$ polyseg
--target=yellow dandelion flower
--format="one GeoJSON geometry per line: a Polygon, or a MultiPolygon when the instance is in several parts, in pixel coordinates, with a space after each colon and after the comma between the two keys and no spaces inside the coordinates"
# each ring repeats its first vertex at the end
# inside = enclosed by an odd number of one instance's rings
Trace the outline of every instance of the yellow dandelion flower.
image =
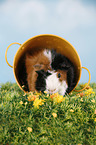
{"type": "Polygon", "coordinates": [[[96,118],[94,120],[96,123],[96,118]]]}
{"type": "Polygon", "coordinates": [[[44,100],[37,98],[34,100],[33,106],[36,108],[39,108],[39,106],[44,104],[44,102],[43,104],[44,100]]]}
{"type": "Polygon", "coordinates": [[[54,100],[55,103],[60,103],[66,99],[61,95],[57,93],[56,93],[54,95],[53,93],[50,97],[54,100]]]}
{"type": "Polygon", "coordinates": [[[94,113],[95,115],[96,113],[96,108],[94,113]]]}
{"type": "Polygon", "coordinates": [[[81,98],[81,102],[83,102],[83,98],[81,98]]]}
{"type": "Polygon", "coordinates": [[[80,85],[81,88],[84,88],[86,85],[86,89],[90,89],[90,87],[91,86],[87,85],[87,83],[80,85]]]}
{"type": "Polygon", "coordinates": [[[23,103],[23,101],[18,102],[22,105],[23,103]]]}
{"type": "Polygon", "coordinates": [[[46,97],[49,97],[49,95],[48,93],[46,97]]]}
{"type": "Polygon", "coordinates": [[[51,94],[50,97],[52,99],[55,97],[57,97],[58,93],[53,93],[55,94],[51,94]]]}
{"type": "Polygon", "coordinates": [[[25,106],[26,105],[29,103],[25,102],[25,106]]]}
{"type": "Polygon", "coordinates": [[[90,101],[94,103],[95,103],[95,99],[94,99],[92,100],[90,101]]]}
{"type": "Polygon", "coordinates": [[[49,92],[45,91],[43,92],[46,94],[49,92]]]}
{"type": "Polygon", "coordinates": [[[40,92],[35,91],[35,93],[34,94],[38,96],[40,96],[42,94],[40,90],[40,92]]]}
{"type": "Polygon", "coordinates": [[[60,96],[57,97],[53,100],[57,103],[61,103],[65,98],[62,98],[64,97],[60,95],[60,96]]]}
{"type": "Polygon", "coordinates": [[[70,112],[74,112],[74,110],[72,109],[70,109],[70,112]]]}
{"type": "Polygon", "coordinates": [[[56,118],[57,116],[57,114],[56,113],[52,113],[53,117],[56,118]]]}
{"type": "Polygon", "coordinates": [[[32,132],[32,128],[30,127],[29,127],[26,129],[30,132],[32,132]]]}
{"type": "Polygon", "coordinates": [[[28,96],[28,101],[31,102],[29,101],[33,101],[40,95],[36,95],[32,94],[28,96]]]}
{"type": "Polygon", "coordinates": [[[95,93],[91,87],[90,90],[89,88],[86,92],[85,90],[85,96],[89,96],[91,94],[95,94],[95,93]]]}

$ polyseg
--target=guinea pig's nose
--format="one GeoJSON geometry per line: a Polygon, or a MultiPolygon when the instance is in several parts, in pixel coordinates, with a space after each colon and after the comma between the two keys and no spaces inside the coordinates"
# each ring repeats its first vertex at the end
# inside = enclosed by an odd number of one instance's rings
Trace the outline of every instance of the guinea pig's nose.
{"type": "Polygon", "coordinates": [[[48,66],[48,70],[52,71],[52,70],[51,66],[48,66]]]}
{"type": "Polygon", "coordinates": [[[47,90],[52,93],[57,89],[50,90],[52,89],[47,90]]]}

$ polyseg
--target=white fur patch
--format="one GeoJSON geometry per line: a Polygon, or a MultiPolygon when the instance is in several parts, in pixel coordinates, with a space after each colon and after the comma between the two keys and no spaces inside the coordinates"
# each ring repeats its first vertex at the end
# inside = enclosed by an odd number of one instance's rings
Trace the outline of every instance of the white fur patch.
{"type": "Polygon", "coordinates": [[[46,49],[44,50],[44,54],[49,60],[51,64],[52,59],[52,55],[50,50],[46,49]]]}
{"type": "Polygon", "coordinates": [[[68,87],[66,81],[61,81],[63,82],[59,81],[59,78],[57,78],[57,72],[52,72],[51,71],[52,75],[48,76],[46,80],[46,90],[48,94],[56,93],[57,92],[62,95],[65,95],[66,90],[68,87]]]}

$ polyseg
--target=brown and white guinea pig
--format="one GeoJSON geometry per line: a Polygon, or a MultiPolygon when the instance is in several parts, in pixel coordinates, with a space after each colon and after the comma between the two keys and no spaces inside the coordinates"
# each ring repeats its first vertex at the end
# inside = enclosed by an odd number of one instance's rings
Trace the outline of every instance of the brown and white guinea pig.
{"type": "Polygon", "coordinates": [[[62,95],[65,95],[66,91],[68,87],[66,79],[67,79],[67,72],[65,71],[60,70],[54,71],[49,71],[39,70],[38,72],[37,70],[38,77],[37,75],[36,86],[36,90],[39,91],[43,92],[45,91],[49,94],[55,93],[57,92],[62,95]]]}
{"type": "Polygon", "coordinates": [[[56,51],[54,50],[52,50],[52,61],[51,66],[53,70],[57,71],[58,70],[62,70],[63,73],[63,71],[66,72],[66,81],[68,86],[66,90],[66,93],[70,93],[73,89],[76,84],[75,81],[75,75],[76,75],[74,66],[72,62],[67,58],[63,55],[59,54],[61,53],[56,53],[56,51]]]}
{"type": "Polygon", "coordinates": [[[43,69],[45,71],[52,69],[50,68],[51,64],[50,66],[51,62],[51,51],[48,49],[43,49],[39,51],[32,54],[28,53],[26,55],[25,64],[27,76],[27,80],[29,91],[35,91],[36,89],[36,85],[35,85],[36,83],[38,74],[35,72],[43,69]]]}

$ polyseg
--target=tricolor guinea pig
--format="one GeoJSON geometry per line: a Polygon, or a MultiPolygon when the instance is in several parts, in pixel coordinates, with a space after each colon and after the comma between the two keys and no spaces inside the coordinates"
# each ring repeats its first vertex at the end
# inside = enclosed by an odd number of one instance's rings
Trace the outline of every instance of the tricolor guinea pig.
{"type": "Polygon", "coordinates": [[[50,71],[38,70],[40,71],[36,71],[38,75],[37,77],[36,84],[36,90],[39,91],[43,92],[45,91],[49,94],[55,93],[57,92],[62,95],[65,95],[66,91],[68,87],[67,80],[66,81],[67,77],[67,72],[65,71],[60,70],[56,71],[50,71]]]}
{"type": "Polygon", "coordinates": [[[61,70],[63,72],[64,71],[65,72],[66,70],[66,80],[68,87],[66,91],[66,93],[70,93],[73,89],[76,84],[75,81],[75,76],[76,72],[75,74],[75,69],[73,64],[68,58],[63,55],[59,54],[61,53],[56,53],[56,51],[54,50],[52,50],[52,59],[51,68],[56,71],[59,70],[61,70]]]}

